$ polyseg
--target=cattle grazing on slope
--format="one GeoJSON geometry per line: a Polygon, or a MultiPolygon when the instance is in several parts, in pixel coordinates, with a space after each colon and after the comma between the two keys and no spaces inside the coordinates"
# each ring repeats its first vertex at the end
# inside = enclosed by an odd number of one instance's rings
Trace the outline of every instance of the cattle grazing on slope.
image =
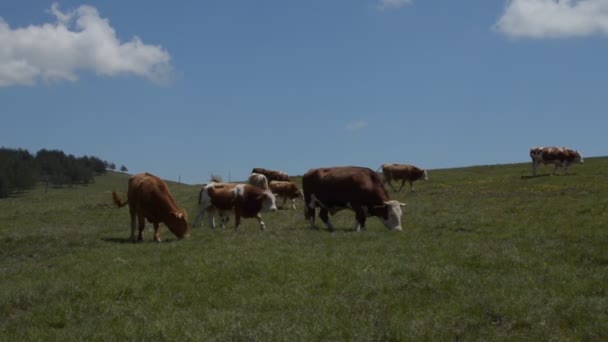
{"type": "Polygon", "coordinates": [[[288,174],[284,172],[280,171],[276,171],[262,168],[253,168],[251,172],[251,173],[255,173],[262,174],[266,177],[268,182],[275,181],[288,181],[290,180],[288,174]]]}
{"type": "Polygon", "coordinates": [[[295,211],[296,207],[295,204],[295,200],[299,198],[303,200],[303,192],[298,188],[296,184],[290,181],[271,181],[270,184],[270,190],[275,196],[283,198],[283,202],[281,207],[284,207],[286,200],[289,199],[292,201],[292,207],[295,211]]]}
{"type": "Polygon", "coordinates": [[[402,208],[406,204],[391,200],[378,174],[369,168],[357,167],[336,167],[311,169],[303,177],[302,181],[305,205],[305,217],[310,223],[311,228],[314,228],[316,206],[320,208],[319,216],[329,230],[333,230],[328,214],[332,215],[341,210],[348,208],[355,212],[356,219],[354,227],[355,231],[365,230],[366,218],[370,216],[379,217],[384,225],[389,229],[402,230],[401,225],[402,208]]]}
{"type": "Polygon", "coordinates": [[[266,176],[262,174],[258,173],[251,173],[251,174],[248,179],[248,183],[257,187],[263,190],[269,190],[269,183],[266,176]]]}
{"type": "Polygon", "coordinates": [[[391,182],[393,180],[397,181],[401,179],[401,185],[398,191],[396,192],[400,192],[403,188],[406,181],[409,183],[411,192],[414,192],[413,182],[421,179],[428,180],[428,175],[427,171],[419,168],[413,165],[405,164],[384,164],[381,166],[384,180],[384,184],[388,183],[393,191],[395,190],[391,182]]]}
{"type": "Polygon", "coordinates": [[[130,177],[128,184],[127,200],[123,202],[115,191],[112,193],[114,202],[118,207],[122,207],[129,203],[129,210],[131,222],[131,241],[136,242],[135,230],[136,226],[136,218],[139,231],[137,240],[142,242],[146,219],[154,225],[154,241],[160,241],[159,228],[159,223],[164,223],[172,233],[180,239],[189,237],[188,215],[185,209],[178,208],[165,182],[159,178],[149,173],[142,173],[130,177]]]}
{"type": "MultiPolygon", "coordinates": [[[[256,218],[260,225],[261,230],[265,230],[265,224],[262,220],[260,212],[273,211],[277,211],[275,197],[269,190],[263,190],[249,184],[240,184],[210,183],[205,186],[201,193],[199,212],[197,218],[205,212],[209,212],[209,223],[211,228],[215,229],[215,223],[213,217],[216,211],[219,211],[221,217],[226,217],[227,213],[233,212],[235,216],[235,230],[239,227],[241,218],[256,218]]],[[[222,219],[222,225],[226,220],[222,219]]]]}
{"type": "Polygon", "coordinates": [[[584,159],[578,151],[572,150],[565,147],[534,147],[530,149],[530,156],[532,160],[532,175],[536,177],[537,166],[540,164],[555,164],[552,174],[556,173],[558,167],[562,167],[564,171],[564,174],[568,174],[568,167],[574,163],[584,163],[584,159]]]}

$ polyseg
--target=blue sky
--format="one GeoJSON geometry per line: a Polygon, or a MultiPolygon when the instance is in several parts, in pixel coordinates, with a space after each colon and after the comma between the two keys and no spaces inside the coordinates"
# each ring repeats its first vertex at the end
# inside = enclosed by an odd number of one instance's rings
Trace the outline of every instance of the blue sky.
{"type": "Polygon", "coordinates": [[[377,167],[386,162],[409,163],[429,169],[529,161],[528,151],[531,146],[559,145],[577,149],[586,157],[608,155],[606,132],[608,125],[608,0],[481,0],[459,1],[431,0],[287,0],[179,1],[179,5],[163,1],[6,1],[0,3],[0,146],[30,150],[57,149],[76,155],[93,155],[129,168],[131,173],[148,171],[167,179],[193,183],[205,183],[211,173],[235,180],[246,179],[252,167],[263,167],[300,175],[313,167],[347,165],[377,167]]]}

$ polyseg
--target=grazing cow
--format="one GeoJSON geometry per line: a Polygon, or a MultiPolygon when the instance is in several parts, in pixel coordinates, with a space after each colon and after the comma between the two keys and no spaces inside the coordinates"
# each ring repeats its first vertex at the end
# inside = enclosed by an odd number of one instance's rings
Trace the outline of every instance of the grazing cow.
{"type": "Polygon", "coordinates": [[[299,198],[303,199],[303,195],[302,191],[298,188],[296,184],[290,181],[271,181],[270,184],[270,189],[273,194],[278,197],[283,197],[283,202],[281,206],[283,208],[287,199],[291,199],[292,203],[292,207],[295,211],[296,208],[295,203],[295,199],[299,198]]]}
{"type": "Polygon", "coordinates": [[[558,167],[563,166],[564,174],[568,174],[568,167],[574,163],[584,163],[583,158],[578,151],[573,150],[563,147],[534,147],[530,149],[530,156],[532,160],[532,175],[536,177],[536,172],[538,164],[555,164],[552,174],[555,174],[558,167]]]}
{"type": "Polygon", "coordinates": [[[257,187],[263,190],[269,190],[269,183],[265,175],[258,173],[251,173],[251,174],[248,179],[248,183],[257,187]]]}
{"type": "Polygon", "coordinates": [[[388,194],[378,174],[369,168],[357,167],[335,167],[331,168],[310,169],[303,177],[302,182],[305,201],[305,218],[310,221],[311,228],[314,228],[315,214],[315,207],[321,207],[319,216],[331,232],[334,228],[329,220],[328,213],[332,215],[341,210],[347,208],[351,209],[355,212],[356,218],[354,229],[358,231],[365,228],[366,217],[371,216],[379,217],[385,226],[390,229],[401,230],[401,219],[403,203],[390,199],[388,194]]]}
{"type": "MultiPolygon", "coordinates": [[[[268,190],[262,190],[249,184],[237,184],[211,183],[206,185],[202,191],[198,217],[202,215],[204,211],[210,212],[209,223],[212,229],[216,228],[213,218],[215,211],[220,211],[220,216],[224,216],[229,212],[234,212],[235,216],[235,231],[240,224],[241,217],[246,218],[256,218],[260,225],[261,230],[265,230],[265,224],[260,216],[260,212],[265,211],[276,211],[275,196],[268,190]]],[[[222,218],[222,226],[225,221],[222,218]]]]}
{"type": "Polygon", "coordinates": [[[384,184],[388,183],[393,191],[395,190],[391,182],[393,180],[401,180],[401,186],[397,192],[400,192],[403,188],[406,181],[409,183],[411,192],[414,192],[413,182],[421,179],[428,180],[428,174],[426,170],[423,170],[415,166],[407,164],[384,164],[381,166],[384,180],[384,184]]]}
{"type": "Polygon", "coordinates": [[[142,173],[130,177],[128,184],[127,200],[124,203],[116,192],[112,193],[114,202],[118,207],[122,207],[129,203],[129,210],[131,222],[131,239],[134,243],[136,240],[135,234],[136,220],[137,217],[139,232],[137,239],[139,241],[143,241],[143,234],[146,219],[154,225],[154,241],[160,241],[159,230],[159,223],[164,223],[172,233],[180,239],[189,237],[189,233],[188,218],[186,210],[178,208],[165,182],[159,178],[149,173],[142,173]]]}
{"type": "Polygon", "coordinates": [[[285,172],[279,171],[270,170],[262,168],[253,168],[251,173],[256,173],[265,175],[268,181],[268,182],[275,181],[289,181],[289,176],[285,172]]]}

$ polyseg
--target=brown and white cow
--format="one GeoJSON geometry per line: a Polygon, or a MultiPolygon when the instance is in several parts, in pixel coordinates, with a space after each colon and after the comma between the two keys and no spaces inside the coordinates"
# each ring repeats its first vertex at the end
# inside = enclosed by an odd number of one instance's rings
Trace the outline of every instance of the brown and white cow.
{"type": "Polygon", "coordinates": [[[159,223],[164,223],[172,233],[180,239],[189,237],[188,215],[185,209],[178,208],[165,182],[159,178],[149,173],[142,173],[130,177],[128,184],[127,200],[123,202],[115,191],[112,193],[114,202],[118,207],[122,207],[129,203],[129,210],[131,222],[131,234],[130,238],[134,243],[136,240],[135,234],[136,220],[137,218],[139,231],[137,240],[143,240],[143,233],[146,219],[154,225],[154,241],[160,241],[159,228],[159,223]]]}
{"type": "Polygon", "coordinates": [[[562,167],[564,171],[564,174],[568,174],[568,167],[574,163],[584,163],[584,159],[578,151],[572,150],[565,147],[534,147],[530,149],[530,156],[532,160],[532,175],[536,177],[536,173],[538,164],[555,164],[552,174],[556,173],[558,167],[562,167]]]}
{"type": "Polygon", "coordinates": [[[401,185],[397,192],[400,192],[403,188],[406,181],[409,183],[411,192],[414,192],[413,182],[421,179],[428,180],[428,175],[427,171],[419,168],[413,165],[405,164],[384,164],[381,166],[384,180],[384,184],[388,183],[393,191],[395,190],[391,182],[393,180],[401,180],[401,185]]]}
{"type": "MultiPolygon", "coordinates": [[[[215,228],[215,217],[218,213],[220,220],[220,224],[223,229],[229,220],[229,216],[232,209],[226,210],[219,210],[213,206],[209,206],[205,209],[201,208],[202,198],[205,189],[208,184],[204,184],[199,191],[198,198],[199,209],[196,216],[192,222],[192,226],[196,227],[199,220],[202,227],[203,225],[203,221],[204,213],[207,213],[211,228],[215,228]]],[[[224,183],[220,181],[216,182],[212,180],[212,183],[216,183],[216,186],[220,185],[232,188],[236,186],[236,183],[224,183]]]]}
{"type": "Polygon", "coordinates": [[[303,193],[296,184],[290,181],[271,181],[270,184],[270,190],[275,196],[283,198],[283,202],[281,207],[284,207],[287,199],[290,199],[292,202],[292,207],[295,211],[296,207],[295,204],[295,200],[299,198],[303,200],[303,193]]]}
{"type": "MultiPolygon", "coordinates": [[[[198,216],[203,216],[204,211],[209,213],[209,224],[214,230],[215,224],[213,218],[215,211],[219,211],[221,216],[225,217],[227,213],[233,212],[235,216],[235,231],[240,224],[241,217],[246,218],[256,218],[258,221],[262,230],[265,230],[265,224],[262,220],[260,212],[273,211],[277,211],[275,196],[268,190],[263,190],[249,184],[239,184],[211,183],[206,185],[202,191],[198,216]]],[[[226,220],[222,220],[223,225],[226,220]]]]}
{"type": "Polygon", "coordinates": [[[258,173],[251,173],[251,174],[248,179],[248,183],[257,187],[263,190],[269,190],[269,183],[266,176],[262,174],[258,173]]]}
{"type": "Polygon", "coordinates": [[[401,230],[401,220],[403,203],[391,199],[383,185],[379,175],[369,168],[349,166],[351,167],[336,167],[311,169],[303,177],[302,181],[305,203],[305,217],[310,223],[311,228],[314,228],[315,216],[315,208],[320,207],[319,216],[330,231],[334,229],[327,214],[332,215],[341,210],[348,208],[355,212],[356,219],[354,227],[355,231],[365,230],[366,218],[370,216],[378,216],[388,229],[401,230]]]}
{"type": "Polygon", "coordinates": [[[280,171],[276,171],[262,168],[253,168],[251,173],[255,173],[262,174],[267,178],[268,182],[275,181],[288,181],[290,180],[288,174],[284,172],[280,171]]]}

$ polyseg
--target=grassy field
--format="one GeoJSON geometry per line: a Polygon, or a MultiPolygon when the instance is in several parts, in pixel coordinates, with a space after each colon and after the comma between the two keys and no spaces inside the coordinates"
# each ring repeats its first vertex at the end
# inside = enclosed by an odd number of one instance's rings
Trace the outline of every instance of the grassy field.
{"type": "MultiPolygon", "coordinates": [[[[403,232],[387,231],[376,218],[369,219],[367,232],[353,233],[354,213],[343,211],[332,218],[336,231],[330,234],[318,220],[318,230],[308,230],[300,201],[297,209],[264,214],[267,230],[261,233],[255,220],[245,220],[239,229],[214,230],[195,226],[189,240],[178,241],[163,225],[160,243],[152,243],[152,232],[147,229],[144,243],[129,244],[129,210],[111,206],[111,190],[126,192],[128,175],[112,174],[97,178],[95,183],[86,187],[34,190],[0,201],[0,341],[59,340],[329,340],[608,340],[608,158],[589,158],[585,164],[571,167],[572,176],[549,176],[550,168],[540,168],[541,177],[529,178],[529,163],[429,171],[429,181],[416,183],[417,192],[391,193],[392,197],[408,203],[403,219],[403,232]]],[[[194,217],[199,186],[168,183],[178,202],[194,217]]]]}

